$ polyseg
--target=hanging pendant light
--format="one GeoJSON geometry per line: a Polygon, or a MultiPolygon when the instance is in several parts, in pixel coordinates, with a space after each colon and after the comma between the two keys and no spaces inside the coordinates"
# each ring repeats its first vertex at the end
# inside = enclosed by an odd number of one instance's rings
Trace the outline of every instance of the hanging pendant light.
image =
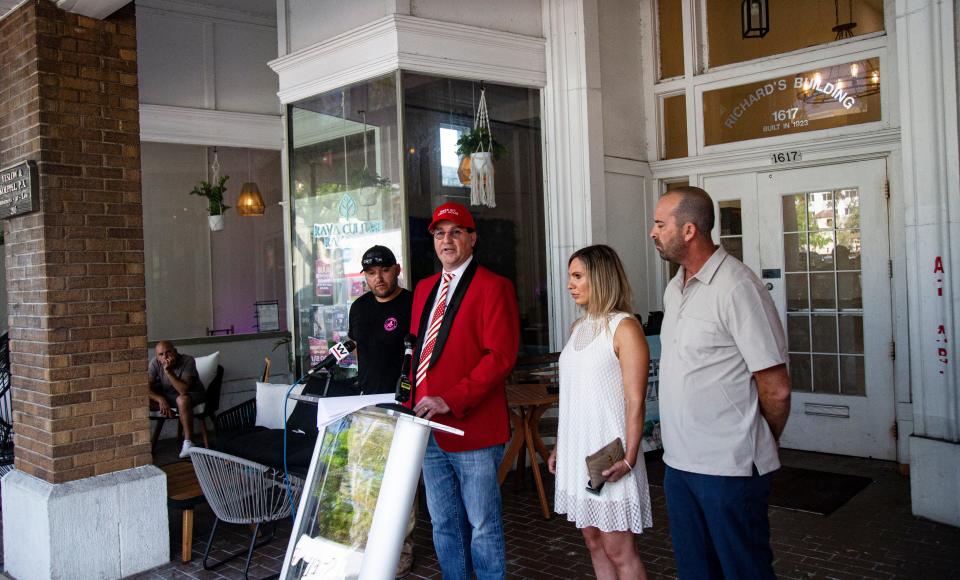
{"type": "Polygon", "coordinates": [[[264,215],[265,209],[265,203],[255,182],[247,182],[243,184],[241,192],[237,202],[237,212],[239,216],[249,217],[250,216],[260,216],[264,215]]]}
{"type": "MultiPolygon", "coordinates": [[[[263,216],[265,211],[265,204],[258,187],[256,183],[252,181],[248,181],[242,185],[241,192],[238,198],[236,207],[238,215],[244,217],[259,216],[263,216]]],[[[252,172],[250,154],[248,149],[248,175],[252,172]]]]}
{"type": "Polygon", "coordinates": [[[741,4],[741,10],[742,38],[763,38],[769,31],[769,5],[768,0],[743,0],[741,4]]]}

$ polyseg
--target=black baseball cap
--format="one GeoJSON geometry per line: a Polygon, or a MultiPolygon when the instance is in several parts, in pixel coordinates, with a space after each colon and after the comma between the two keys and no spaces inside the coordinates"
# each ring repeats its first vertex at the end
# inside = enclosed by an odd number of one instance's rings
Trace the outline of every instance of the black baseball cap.
{"type": "Polygon", "coordinates": [[[389,248],[381,245],[375,245],[370,248],[363,254],[361,262],[362,268],[365,271],[370,268],[378,266],[383,267],[390,267],[398,263],[394,254],[389,248]]]}

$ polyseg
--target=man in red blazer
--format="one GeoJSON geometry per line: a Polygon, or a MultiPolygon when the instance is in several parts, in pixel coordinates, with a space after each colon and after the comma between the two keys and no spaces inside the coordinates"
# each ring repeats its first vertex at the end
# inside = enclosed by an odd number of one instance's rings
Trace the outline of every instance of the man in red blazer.
{"type": "Polygon", "coordinates": [[[505,577],[505,557],[500,494],[497,472],[503,453],[503,446],[510,436],[504,381],[515,364],[519,343],[519,315],[513,283],[479,265],[472,255],[477,239],[475,221],[467,208],[455,202],[436,207],[429,227],[443,271],[419,282],[414,292],[411,331],[419,337],[413,357],[412,379],[416,386],[415,414],[465,431],[462,437],[436,432],[430,437],[425,455],[423,471],[435,547],[444,579],[469,580],[475,572],[478,580],[501,579],[505,577]]]}

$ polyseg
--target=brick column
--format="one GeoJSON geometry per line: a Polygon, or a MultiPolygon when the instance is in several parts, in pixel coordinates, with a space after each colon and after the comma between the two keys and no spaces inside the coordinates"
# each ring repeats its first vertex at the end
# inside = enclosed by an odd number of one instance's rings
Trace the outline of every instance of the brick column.
{"type": "Polygon", "coordinates": [[[34,159],[39,168],[40,200],[37,211],[4,221],[11,349],[16,469],[5,476],[2,487],[4,565],[8,574],[22,580],[61,578],[123,578],[169,561],[168,522],[165,477],[151,462],[147,405],[145,300],[135,19],[133,3],[102,21],[60,11],[50,0],[30,0],[0,20],[0,167],[34,159]]]}
{"type": "Polygon", "coordinates": [[[6,166],[29,159],[38,161],[41,205],[39,211],[5,221],[15,439],[16,468],[54,484],[151,464],[147,410],[145,301],[135,17],[132,4],[103,21],[61,11],[47,0],[31,0],[0,22],[0,87],[0,165],[6,166]]]}

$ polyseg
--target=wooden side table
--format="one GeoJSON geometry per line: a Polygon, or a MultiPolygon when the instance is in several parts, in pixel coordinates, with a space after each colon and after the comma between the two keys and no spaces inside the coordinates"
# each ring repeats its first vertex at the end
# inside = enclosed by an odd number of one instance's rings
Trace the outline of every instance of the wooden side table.
{"type": "Polygon", "coordinates": [[[204,503],[205,499],[196,476],[192,463],[188,461],[181,461],[159,467],[167,474],[167,500],[168,508],[182,509],[182,537],[181,556],[182,562],[189,562],[192,558],[192,550],[194,515],[195,506],[204,503]]]}
{"type": "Polygon", "coordinates": [[[549,456],[549,452],[539,435],[539,421],[545,411],[559,402],[559,395],[547,393],[547,383],[507,385],[506,389],[511,418],[514,428],[513,434],[498,471],[499,484],[503,483],[512,465],[516,462],[523,446],[529,455],[543,515],[545,519],[549,519],[551,515],[536,454],[546,463],[549,456]]]}

